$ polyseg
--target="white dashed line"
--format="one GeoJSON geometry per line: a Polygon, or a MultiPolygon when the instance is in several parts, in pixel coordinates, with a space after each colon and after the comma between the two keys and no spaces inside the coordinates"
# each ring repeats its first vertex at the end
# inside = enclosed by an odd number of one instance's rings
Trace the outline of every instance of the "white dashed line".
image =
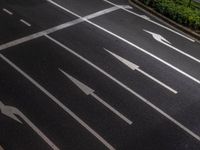
{"type": "Polygon", "coordinates": [[[31,24],[26,21],[22,19],[20,19],[20,23],[21,22],[27,26],[31,27],[31,24]]]}
{"type": "Polygon", "coordinates": [[[3,8],[2,10],[8,14],[11,15],[13,15],[13,13],[7,9],[3,8]]]}

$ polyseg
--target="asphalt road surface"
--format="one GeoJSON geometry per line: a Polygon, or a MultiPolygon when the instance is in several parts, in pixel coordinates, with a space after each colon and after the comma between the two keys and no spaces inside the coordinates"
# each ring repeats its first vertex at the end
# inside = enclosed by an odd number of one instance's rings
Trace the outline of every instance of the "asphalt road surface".
{"type": "Polygon", "coordinates": [[[107,150],[200,150],[200,44],[190,37],[162,23],[134,7],[129,6],[127,0],[0,0],[0,7],[0,111],[0,149],[8,150],[107,150]]]}

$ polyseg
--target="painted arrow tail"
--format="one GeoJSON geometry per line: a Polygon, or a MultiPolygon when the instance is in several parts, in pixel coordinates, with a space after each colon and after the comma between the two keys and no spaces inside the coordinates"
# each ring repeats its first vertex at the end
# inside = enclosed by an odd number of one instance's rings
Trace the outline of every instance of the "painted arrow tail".
{"type": "Polygon", "coordinates": [[[7,116],[20,123],[22,123],[22,120],[21,122],[19,118],[18,120],[18,116],[32,128],[32,131],[33,129],[35,133],[36,132],[47,144],[54,150],[60,150],[52,141],[33,124],[21,111],[16,108],[11,106],[8,106],[4,105],[0,100],[0,107],[1,113],[7,116]]]}
{"type": "Polygon", "coordinates": [[[166,84],[160,81],[151,75],[145,72],[139,68],[140,67],[135,64],[127,60],[116,54],[115,54],[112,52],[104,48],[104,50],[105,50],[121,62],[128,67],[134,71],[136,70],[138,71],[145,76],[149,78],[160,85],[167,89],[175,94],[179,93],[178,92],[166,84]]]}
{"type": "Polygon", "coordinates": [[[122,114],[117,110],[114,108],[109,104],[103,100],[98,96],[94,93],[95,91],[86,85],[76,79],[62,70],[63,69],[58,69],[67,77],[78,87],[87,95],[91,95],[93,97],[99,102],[107,108],[112,112],[123,120],[130,125],[133,123],[133,122],[122,114]]]}

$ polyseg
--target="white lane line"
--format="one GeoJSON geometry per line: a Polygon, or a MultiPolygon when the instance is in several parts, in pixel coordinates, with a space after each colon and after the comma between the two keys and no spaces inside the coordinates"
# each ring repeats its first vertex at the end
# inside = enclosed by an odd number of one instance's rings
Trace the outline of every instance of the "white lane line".
{"type": "MultiPolygon", "coordinates": [[[[69,10],[55,2],[51,0],[47,0],[48,2],[61,9],[79,18],[83,18],[85,17],[82,17],[79,15],[69,10]]],[[[114,6],[112,7],[116,10],[123,8],[129,9],[133,8],[128,5],[119,5],[118,6],[114,6]]],[[[103,12],[104,15],[105,13],[106,8],[103,12]]],[[[86,19],[90,19],[91,18],[84,18],[86,19]]]]}
{"type": "Polygon", "coordinates": [[[171,43],[169,41],[159,34],[152,32],[144,29],[142,30],[152,35],[153,38],[157,41],[165,45],[166,46],[167,46],[181,54],[199,63],[200,63],[200,60],[197,58],[179,49],[171,45],[171,43]]]}
{"type": "Polygon", "coordinates": [[[92,14],[88,15],[84,17],[79,18],[69,22],[64,23],[54,27],[44,30],[40,32],[35,33],[24,37],[7,43],[0,45],[0,51],[6,49],[23,43],[40,37],[57,31],[70,27],[83,22],[87,20],[88,19],[92,19],[98,17],[102,15],[104,15],[113,11],[118,10],[118,8],[116,7],[112,7],[110,8],[96,12],[92,14]]]}
{"type": "MultiPolygon", "coordinates": [[[[96,91],[92,89],[83,83],[73,77],[61,69],[58,70],[61,72],[68,78],[82,91],[87,95],[90,95],[103,105],[113,113],[123,120],[124,121],[130,125],[132,124],[132,121],[131,121],[117,110],[105,101],[99,97],[99,96],[94,93],[96,91]]],[[[50,39],[51,39],[51,37],[47,37],[50,39]]]]}
{"type": "Polygon", "coordinates": [[[178,32],[172,29],[161,24],[154,21],[149,18],[146,18],[140,15],[129,10],[125,8],[122,8],[118,5],[108,0],[102,0],[114,6],[118,7],[127,12],[139,17],[148,21],[163,28],[176,34],[192,42],[195,42],[195,40],[191,38],[189,38],[189,37],[178,32]]]}
{"type": "Polygon", "coordinates": [[[146,104],[148,105],[156,111],[158,112],[168,119],[173,123],[179,127],[184,131],[199,141],[200,141],[200,137],[192,131],[179,122],[175,119],[169,115],[159,108],[142,96],[118,80],[103,70],[99,67],[94,64],[93,63],[82,56],[75,52],[71,49],[66,46],[53,38],[49,36],[45,36],[49,39],[64,49],[77,57],[91,66],[103,74],[116,83],[123,88],[129,92],[134,95],[146,104]]]}
{"type": "MultiPolygon", "coordinates": [[[[169,63],[164,60],[163,60],[155,55],[142,48],[131,42],[116,34],[102,27],[101,26],[94,23],[89,20],[87,20],[85,19],[86,22],[96,27],[109,34],[115,37],[137,49],[150,56],[166,65],[171,68],[175,70],[185,76],[189,78],[199,84],[200,84],[200,81],[194,77],[183,71],[169,63]]],[[[62,9],[65,10],[67,9],[65,8],[64,8],[58,4],[56,2],[56,6],[57,6],[62,9]]],[[[74,15],[80,18],[82,17],[80,16],[77,14],[76,14],[73,12],[74,15]]]]}
{"type": "Polygon", "coordinates": [[[28,80],[36,87],[47,96],[55,103],[61,108],[74,119],[87,130],[103,144],[109,149],[111,150],[115,150],[116,149],[105,140],[94,130],[88,125],[80,118],[73,112],[67,107],[62,103],[54,96],[43,87],[36,81],[30,76],[21,69],[11,61],[7,58],[4,55],[0,54],[0,58],[1,58],[7,63],[14,69],[18,72],[28,80]]]}
{"type": "Polygon", "coordinates": [[[26,21],[22,19],[20,19],[20,23],[21,22],[26,25],[26,26],[31,27],[31,24],[26,21]]]}
{"type": "Polygon", "coordinates": [[[113,56],[121,62],[130,68],[130,69],[134,71],[136,70],[145,76],[149,78],[155,82],[162,86],[168,90],[174,93],[175,94],[179,93],[177,91],[173,89],[169,86],[162,82],[157,79],[149,74],[145,72],[141,69],[140,68],[139,66],[129,61],[114,53],[104,48],[104,50],[111,54],[113,56]]]}
{"type": "Polygon", "coordinates": [[[1,9],[8,14],[11,15],[13,15],[13,13],[7,9],[5,8],[1,9]]]}
{"type": "Polygon", "coordinates": [[[19,123],[23,124],[24,123],[20,121],[19,117],[23,120],[24,120],[25,123],[36,133],[52,148],[50,149],[56,150],[60,150],[44,133],[35,125],[18,109],[17,108],[12,106],[6,105],[2,102],[0,100],[0,107],[1,113],[8,117],[9,117],[14,120],[18,122],[19,123]]]}

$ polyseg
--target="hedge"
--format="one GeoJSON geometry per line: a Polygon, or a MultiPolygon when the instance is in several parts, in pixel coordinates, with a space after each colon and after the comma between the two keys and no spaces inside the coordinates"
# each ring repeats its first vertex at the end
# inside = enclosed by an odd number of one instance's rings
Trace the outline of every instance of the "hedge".
{"type": "Polygon", "coordinates": [[[188,2],[188,0],[139,0],[141,1],[145,4],[151,7],[160,13],[161,13],[167,17],[168,17],[177,22],[183,25],[191,28],[196,30],[200,30],[200,11],[199,9],[195,9],[188,7],[187,8],[188,2]]]}

